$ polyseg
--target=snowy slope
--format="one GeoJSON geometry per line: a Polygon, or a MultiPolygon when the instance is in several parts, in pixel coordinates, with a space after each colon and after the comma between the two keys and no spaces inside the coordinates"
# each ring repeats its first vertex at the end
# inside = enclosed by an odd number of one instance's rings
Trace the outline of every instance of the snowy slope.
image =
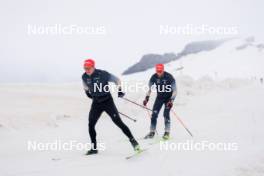
{"type": "MultiPolygon", "coordinates": [[[[49,142],[58,139],[65,141],[74,140],[86,143],[89,139],[87,132],[87,117],[90,101],[85,98],[80,85],[73,84],[65,85],[1,85],[1,124],[0,133],[1,137],[0,156],[1,175],[86,175],[93,174],[100,175],[142,175],[146,173],[153,175],[236,175],[262,175],[264,163],[263,152],[263,116],[264,112],[262,106],[264,99],[263,87],[257,82],[245,80],[227,80],[218,82],[208,79],[195,81],[187,77],[179,77],[182,81],[177,99],[174,108],[193,133],[195,138],[190,137],[172,115],[172,143],[185,142],[190,139],[197,142],[206,140],[212,142],[234,142],[238,144],[238,151],[219,152],[213,151],[161,151],[158,144],[139,157],[128,161],[123,158],[132,152],[132,148],[120,130],[113,125],[109,117],[103,114],[97,126],[99,142],[105,142],[107,149],[96,156],[87,157],[83,156],[84,150],[62,151],[27,151],[27,141],[32,140],[49,142]]],[[[148,112],[120,99],[115,99],[120,111],[138,119],[137,124],[123,118],[137,138],[147,133],[149,125],[148,112]]],[[[127,94],[127,97],[135,100],[140,104],[144,96],[144,92],[127,94]]],[[[158,129],[159,134],[163,134],[163,120],[160,114],[158,129]]],[[[148,144],[141,141],[142,147],[148,144]]],[[[154,99],[152,96],[150,104],[152,104],[154,99]]]]}
{"type": "MultiPolygon", "coordinates": [[[[263,123],[264,85],[250,77],[262,75],[262,53],[251,47],[238,52],[231,49],[237,43],[232,43],[232,47],[224,46],[212,52],[189,56],[180,61],[176,61],[166,65],[166,70],[173,73],[177,80],[178,94],[174,105],[174,109],[194,135],[192,139],[171,113],[172,127],[170,144],[207,141],[211,143],[236,143],[238,151],[197,151],[171,150],[167,151],[161,150],[159,145],[154,145],[151,149],[144,153],[140,157],[125,161],[125,157],[133,152],[129,143],[120,130],[116,128],[109,117],[104,113],[97,125],[98,141],[105,143],[106,149],[97,156],[84,157],[85,150],[56,151],[27,151],[27,141],[50,142],[58,140],[65,142],[73,140],[83,143],[90,142],[87,127],[87,118],[91,101],[85,97],[81,83],[57,84],[0,84],[0,136],[1,140],[0,151],[0,175],[25,175],[29,176],[52,175],[126,175],[131,176],[148,174],[154,176],[165,175],[169,176],[178,175],[186,176],[193,175],[209,176],[213,175],[226,176],[259,176],[264,174],[264,159],[263,155],[264,143],[263,123]],[[183,70],[175,71],[179,66],[184,66],[183,70]]],[[[150,120],[149,115],[146,111],[130,103],[118,98],[113,94],[119,111],[137,119],[137,124],[123,117],[124,122],[129,126],[135,137],[140,138],[148,132],[150,120]]],[[[154,73],[153,69],[146,72],[133,74],[129,76],[123,76],[122,80],[131,85],[140,82],[146,84],[149,77],[154,73]]],[[[136,93],[127,92],[126,97],[142,104],[145,94],[144,90],[136,93]]],[[[162,136],[164,125],[161,111],[158,121],[158,134],[162,136]]],[[[148,106],[151,107],[155,98],[155,93],[153,93],[148,106]]],[[[149,141],[139,141],[142,147],[148,146],[149,141]]]]}
{"type": "Polygon", "coordinates": [[[264,77],[264,52],[256,48],[252,47],[247,48],[243,50],[236,50],[236,47],[240,45],[240,41],[235,40],[225,44],[213,51],[209,52],[204,52],[199,54],[188,56],[179,61],[172,63],[170,69],[175,67],[175,65],[180,65],[184,67],[182,73],[187,74],[195,78],[198,78],[204,76],[210,76],[214,78],[221,79],[230,78],[241,78],[264,77]]]}
{"type": "MultiPolygon", "coordinates": [[[[237,47],[244,43],[246,41],[239,39],[234,39],[222,45],[216,49],[211,51],[207,51],[199,53],[186,56],[176,61],[171,62],[165,65],[165,69],[170,72],[175,74],[173,76],[182,75],[188,75],[195,79],[198,79],[205,76],[208,76],[214,79],[218,79],[222,80],[228,78],[243,78],[250,79],[254,77],[261,78],[259,77],[264,77],[264,52],[258,48],[252,46],[246,48],[242,50],[237,50],[237,47]],[[177,72],[176,69],[180,67],[184,67],[184,69],[177,72]]],[[[154,69],[150,69],[145,72],[132,74],[127,78],[133,78],[137,79],[141,78],[145,79],[145,75],[151,75],[154,71],[154,69]]]]}

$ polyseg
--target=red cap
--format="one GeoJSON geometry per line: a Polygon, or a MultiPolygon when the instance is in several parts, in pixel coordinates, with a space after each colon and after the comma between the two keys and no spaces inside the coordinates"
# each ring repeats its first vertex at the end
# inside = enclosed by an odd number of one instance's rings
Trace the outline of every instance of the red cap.
{"type": "Polygon", "coordinates": [[[92,59],[88,59],[84,61],[84,67],[95,67],[95,61],[92,59]]]}
{"type": "Polygon", "coordinates": [[[156,64],[156,72],[159,73],[163,72],[164,70],[164,65],[162,64],[156,64]]]}

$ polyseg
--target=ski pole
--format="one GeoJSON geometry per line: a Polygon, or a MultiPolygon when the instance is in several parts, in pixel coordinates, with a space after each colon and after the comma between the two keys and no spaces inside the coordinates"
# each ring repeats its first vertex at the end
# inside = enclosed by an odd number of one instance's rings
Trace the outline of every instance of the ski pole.
{"type": "MultiPolygon", "coordinates": [[[[123,97],[124,100],[125,98],[125,100],[134,104],[147,110],[149,116],[151,119],[151,115],[150,115],[149,111],[153,111],[153,110],[145,106],[139,104],[133,101],[123,97]]],[[[158,135],[157,129],[156,132],[158,135]]]]}
{"type": "Polygon", "coordinates": [[[152,111],[152,110],[142,105],[135,102],[124,97],[122,97],[123,99],[136,105],[142,108],[146,109],[150,111],[152,111]]]}
{"type": "Polygon", "coordinates": [[[130,117],[123,113],[120,112],[118,113],[129,119],[135,122],[138,120],[135,119],[130,117]]]}
{"type": "Polygon", "coordinates": [[[192,133],[190,131],[183,122],[178,116],[174,110],[172,109],[171,109],[173,113],[177,119],[185,129],[190,135],[192,137],[193,137],[192,133]]]}

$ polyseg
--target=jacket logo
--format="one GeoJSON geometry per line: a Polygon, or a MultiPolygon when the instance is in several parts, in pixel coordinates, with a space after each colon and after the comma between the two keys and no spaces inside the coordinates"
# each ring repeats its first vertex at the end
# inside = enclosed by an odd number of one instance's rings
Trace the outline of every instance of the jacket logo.
{"type": "Polygon", "coordinates": [[[86,84],[91,84],[92,82],[90,78],[88,78],[86,82],[88,83],[86,84]]]}
{"type": "Polygon", "coordinates": [[[99,83],[100,77],[94,77],[94,81],[97,85],[99,83]]]}

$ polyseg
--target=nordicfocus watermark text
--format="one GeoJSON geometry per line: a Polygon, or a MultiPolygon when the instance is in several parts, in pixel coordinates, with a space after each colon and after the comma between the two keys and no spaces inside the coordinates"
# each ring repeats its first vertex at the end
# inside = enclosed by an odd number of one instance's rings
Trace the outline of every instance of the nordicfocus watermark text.
{"type": "Polygon", "coordinates": [[[200,25],[186,24],[187,25],[180,26],[162,25],[160,25],[159,30],[160,35],[184,35],[188,36],[195,35],[237,35],[239,34],[238,27],[236,26],[212,26],[204,24],[200,25]]]}
{"type": "Polygon", "coordinates": [[[202,141],[196,142],[192,140],[188,140],[184,142],[177,142],[179,143],[164,141],[166,142],[160,142],[160,150],[163,151],[221,151],[238,151],[238,143],[234,142],[211,142],[206,140],[202,141]]]}
{"type": "Polygon", "coordinates": [[[30,35],[106,35],[107,31],[106,32],[106,27],[102,25],[97,25],[83,26],[74,24],[70,25],[55,24],[53,25],[38,25],[28,24],[27,27],[27,34],[30,35]]]}
{"type": "MultiPolygon", "coordinates": [[[[122,88],[125,92],[138,92],[142,91],[146,92],[149,90],[149,86],[143,83],[139,82],[138,82],[134,84],[129,84],[126,82],[122,82],[121,86],[122,88]]],[[[93,91],[96,92],[118,92],[118,87],[114,85],[114,87],[112,84],[104,85],[101,83],[95,83],[97,84],[93,84],[93,91]]],[[[150,87],[153,92],[159,91],[157,92],[171,92],[172,90],[172,85],[153,85],[150,87]]]]}
{"type": "MultiPolygon", "coordinates": [[[[30,151],[63,151],[80,150],[80,151],[94,149],[94,146],[90,143],[82,143],[75,140],[65,141],[63,141],[59,139],[56,140],[47,142],[35,141],[30,141],[32,140],[27,141],[27,150],[30,151]]],[[[97,143],[97,150],[105,151],[106,147],[105,143],[97,143]]]]}

